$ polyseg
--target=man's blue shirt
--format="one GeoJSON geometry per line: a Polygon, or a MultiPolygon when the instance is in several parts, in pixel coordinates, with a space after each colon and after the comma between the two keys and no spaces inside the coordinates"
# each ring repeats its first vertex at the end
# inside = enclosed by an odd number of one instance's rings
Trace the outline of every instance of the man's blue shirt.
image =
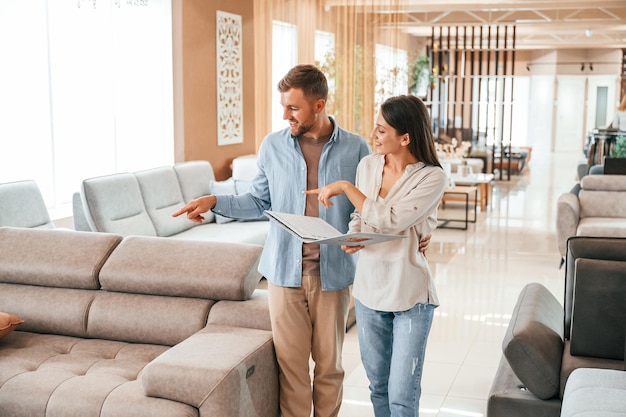
{"type": "MultiPolygon", "coordinates": [[[[297,139],[286,129],[268,135],[262,142],[257,159],[257,173],[247,193],[236,196],[219,195],[213,211],[224,216],[241,219],[259,218],[267,210],[304,215],[305,210],[307,178],[306,164],[297,139]]],[[[260,273],[273,284],[280,286],[301,287],[302,267],[302,241],[271,221],[268,236],[261,257],[259,268],[260,273]]],[[[354,184],[357,165],[363,157],[372,152],[363,138],[338,127],[331,117],[334,127],[330,140],[323,148],[319,163],[317,186],[321,187],[338,180],[345,180],[354,184]]],[[[352,285],[357,257],[345,253],[338,245],[320,245],[320,272],[323,290],[338,290],[352,285]]],[[[319,205],[319,216],[342,232],[347,232],[351,214],[355,208],[344,194],[333,198],[334,205],[326,209],[323,205],[319,205]]]]}

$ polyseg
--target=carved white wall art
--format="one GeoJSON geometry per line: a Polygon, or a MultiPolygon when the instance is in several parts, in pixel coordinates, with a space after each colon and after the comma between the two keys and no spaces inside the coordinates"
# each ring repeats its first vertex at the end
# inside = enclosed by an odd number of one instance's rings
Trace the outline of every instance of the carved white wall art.
{"type": "Polygon", "coordinates": [[[217,70],[218,145],[234,144],[243,142],[242,58],[242,20],[240,15],[217,11],[217,34],[216,38],[217,70]]]}

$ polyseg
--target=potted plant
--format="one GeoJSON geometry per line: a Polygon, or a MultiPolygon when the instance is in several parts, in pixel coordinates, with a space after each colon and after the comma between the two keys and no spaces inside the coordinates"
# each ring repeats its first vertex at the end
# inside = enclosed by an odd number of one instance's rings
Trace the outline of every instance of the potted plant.
{"type": "Polygon", "coordinates": [[[430,58],[425,55],[419,55],[413,62],[410,68],[411,79],[409,88],[412,94],[422,98],[425,98],[431,85],[434,81],[434,77],[430,68],[430,58]]]}
{"type": "Polygon", "coordinates": [[[609,157],[614,158],[626,158],[626,135],[620,135],[619,137],[618,135],[613,146],[609,157]]]}

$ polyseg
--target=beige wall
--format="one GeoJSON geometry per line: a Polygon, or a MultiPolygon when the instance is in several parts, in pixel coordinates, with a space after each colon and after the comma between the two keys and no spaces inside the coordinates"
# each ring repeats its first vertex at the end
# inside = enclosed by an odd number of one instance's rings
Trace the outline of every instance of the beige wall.
{"type": "Polygon", "coordinates": [[[199,159],[211,161],[218,180],[225,179],[231,175],[230,164],[234,157],[255,152],[256,146],[254,94],[248,93],[254,90],[255,68],[254,61],[253,0],[172,0],[173,29],[175,157],[176,162],[199,159]],[[217,146],[216,45],[216,14],[218,10],[242,16],[243,100],[244,134],[243,143],[221,146],[217,146]]]}

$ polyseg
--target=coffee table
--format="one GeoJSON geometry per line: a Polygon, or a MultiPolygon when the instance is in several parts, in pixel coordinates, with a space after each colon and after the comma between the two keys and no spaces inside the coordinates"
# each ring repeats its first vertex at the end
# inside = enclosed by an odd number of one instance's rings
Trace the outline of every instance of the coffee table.
{"type": "Polygon", "coordinates": [[[488,205],[491,185],[491,183],[494,179],[494,174],[490,173],[483,173],[471,174],[463,176],[457,173],[452,173],[450,176],[456,185],[465,186],[478,186],[479,190],[479,202],[481,211],[484,211],[488,205]]]}

